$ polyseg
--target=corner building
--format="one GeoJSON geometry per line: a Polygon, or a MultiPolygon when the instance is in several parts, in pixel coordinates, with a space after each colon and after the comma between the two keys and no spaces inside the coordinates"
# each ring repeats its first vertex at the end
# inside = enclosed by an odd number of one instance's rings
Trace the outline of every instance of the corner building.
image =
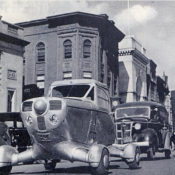
{"type": "Polygon", "coordinates": [[[88,79],[94,79],[107,84],[110,90],[110,94],[118,96],[118,43],[124,38],[124,34],[115,27],[114,22],[109,20],[107,15],[97,15],[79,12],[75,12],[56,16],[52,16],[42,19],[17,24],[24,28],[25,38],[31,43],[26,47],[25,58],[25,85],[34,84],[46,95],[49,87],[52,82],[56,80],[71,79],[79,79],[83,78],[88,79]]]}
{"type": "Polygon", "coordinates": [[[22,96],[23,76],[23,69],[24,47],[29,43],[23,39],[23,30],[20,26],[14,25],[2,20],[0,16],[0,112],[16,112],[20,111],[20,108],[22,100],[22,96]]]}

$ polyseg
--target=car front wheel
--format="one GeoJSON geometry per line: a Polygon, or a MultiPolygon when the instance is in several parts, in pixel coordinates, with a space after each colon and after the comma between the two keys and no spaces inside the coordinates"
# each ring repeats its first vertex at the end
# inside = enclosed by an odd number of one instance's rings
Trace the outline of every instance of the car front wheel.
{"type": "Polygon", "coordinates": [[[170,158],[171,152],[170,150],[165,150],[165,158],[168,159],[170,158]]]}
{"type": "Polygon", "coordinates": [[[105,175],[107,172],[107,170],[109,166],[109,151],[105,148],[102,150],[101,157],[98,167],[90,169],[92,170],[92,174],[95,175],[105,175]]]}
{"type": "Polygon", "coordinates": [[[6,166],[4,167],[0,167],[0,175],[7,175],[11,172],[12,168],[12,166],[6,166]]]}
{"type": "Polygon", "coordinates": [[[134,160],[131,162],[127,162],[127,166],[128,165],[130,169],[135,169],[139,168],[140,158],[140,149],[137,147],[135,151],[135,153],[134,160]]]}

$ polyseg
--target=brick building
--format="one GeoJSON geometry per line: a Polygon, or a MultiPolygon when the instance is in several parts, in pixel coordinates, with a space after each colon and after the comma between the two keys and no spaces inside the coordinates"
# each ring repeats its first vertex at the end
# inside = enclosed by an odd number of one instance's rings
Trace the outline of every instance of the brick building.
{"type": "Polygon", "coordinates": [[[20,26],[14,25],[4,21],[0,18],[0,100],[0,112],[16,112],[20,110],[20,106],[22,101],[22,96],[23,74],[23,61],[24,47],[29,43],[23,39],[23,30],[20,26]]]}
{"type": "Polygon", "coordinates": [[[56,80],[69,79],[91,78],[106,83],[110,90],[111,95],[118,95],[118,42],[122,40],[124,36],[124,34],[116,28],[113,21],[109,20],[107,15],[97,15],[79,12],[74,12],[55,16],[51,16],[44,19],[20,23],[17,24],[24,28],[25,39],[31,43],[26,47],[25,58],[25,85],[34,84],[42,91],[44,89],[45,96],[51,83],[56,80]]]}

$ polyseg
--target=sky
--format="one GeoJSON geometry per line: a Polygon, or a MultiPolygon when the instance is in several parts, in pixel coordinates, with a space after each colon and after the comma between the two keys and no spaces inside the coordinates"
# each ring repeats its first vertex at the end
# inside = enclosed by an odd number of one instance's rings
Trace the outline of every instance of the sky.
{"type": "Polygon", "coordinates": [[[72,12],[78,11],[91,13],[96,14],[107,14],[110,20],[112,20],[115,22],[115,26],[120,30],[126,35],[130,34],[134,36],[137,41],[141,43],[146,50],[146,56],[154,61],[157,65],[157,75],[162,76],[164,72],[168,77],[169,90],[175,90],[175,23],[175,0],[173,1],[147,0],[143,1],[139,0],[106,0],[0,0],[0,15],[2,16],[2,20],[12,23],[16,23],[20,22],[29,21],[37,19],[45,18],[49,16],[72,12]]]}

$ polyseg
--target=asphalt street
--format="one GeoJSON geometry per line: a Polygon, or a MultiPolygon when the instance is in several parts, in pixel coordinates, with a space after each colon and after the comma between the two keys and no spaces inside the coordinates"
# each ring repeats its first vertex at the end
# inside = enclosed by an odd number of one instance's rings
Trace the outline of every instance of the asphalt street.
{"type": "MultiPolygon", "coordinates": [[[[140,168],[135,170],[130,170],[126,164],[122,161],[119,159],[111,159],[111,161],[108,174],[111,175],[163,175],[175,175],[175,152],[173,152],[170,159],[165,159],[163,153],[157,153],[155,159],[150,161],[145,157],[147,156],[143,154],[141,157],[140,168]]],[[[83,163],[71,163],[66,161],[62,161],[59,163],[57,163],[56,169],[53,171],[46,171],[44,168],[43,164],[36,164],[24,165],[14,166],[12,170],[11,175],[19,175],[23,174],[30,175],[56,175],[54,174],[63,175],[89,175],[91,174],[87,164],[83,163]]]]}

